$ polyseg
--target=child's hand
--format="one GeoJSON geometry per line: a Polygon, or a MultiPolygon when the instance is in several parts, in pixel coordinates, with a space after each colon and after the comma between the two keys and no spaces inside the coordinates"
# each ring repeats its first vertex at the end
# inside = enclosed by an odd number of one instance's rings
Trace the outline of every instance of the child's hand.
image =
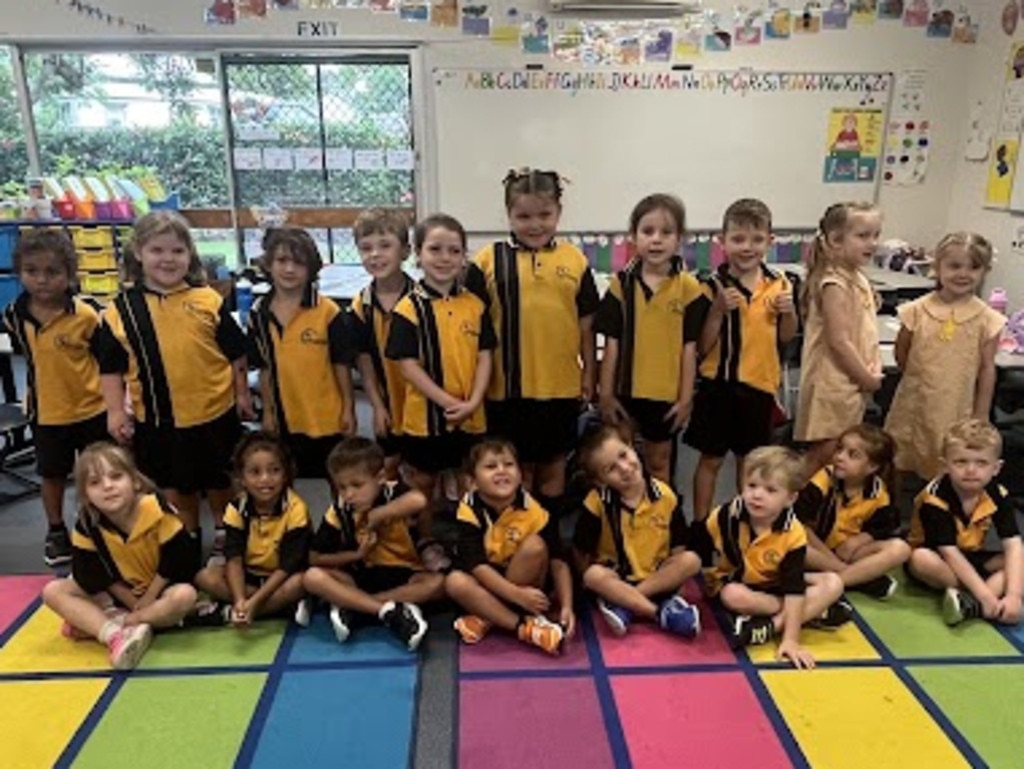
{"type": "Polygon", "coordinates": [[[446,408],[445,413],[446,420],[449,425],[456,427],[471,417],[477,407],[467,401],[457,401],[456,403],[446,408]]]}
{"type": "Polygon", "coordinates": [[[581,373],[581,393],[580,398],[583,403],[590,404],[593,400],[595,393],[594,373],[585,367],[581,373]]]}
{"type": "Polygon", "coordinates": [[[792,292],[786,291],[775,296],[772,302],[772,307],[775,313],[781,315],[790,315],[794,313],[795,309],[792,292]]]}
{"type": "Polygon", "coordinates": [[[365,559],[369,553],[375,546],[377,543],[377,532],[370,530],[360,537],[357,553],[360,559],[365,559]]]}
{"type": "Polygon", "coordinates": [[[108,411],[107,420],[107,426],[108,432],[115,441],[121,444],[126,444],[132,439],[134,432],[134,427],[132,417],[125,411],[116,409],[108,411]]]}
{"type": "Polygon", "coordinates": [[[278,424],[273,409],[268,407],[264,409],[261,421],[261,426],[264,431],[271,434],[277,434],[278,430],[278,424]]]}
{"type": "Polygon", "coordinates": [[[622,423],[628,423],[629,417],[621,403],[613,394],[606,396],[602,396],[599,401],[599,406],[602,418],[605,423],[612,425],[616,425],[622,423]]]}
{"type": "Polygon", "coordinates": [[[714,306],[721,312],[728,312],[738,308],[742,300],[742,295],[738,289],[731,287],[723,287],[715,296],[714,306]]]}
{"type": "Polygon", "coordinates": [[[343,435],[350,436],[355,435],[357,428],[357,423],[356,414],[353,407],[349,407],[344,410],[342,414],[341,427],[341,432],[343,435]]]}
{"type": "Polygon", "coordinates": [[[788,659],[795,668],[800,669],[811,669],[815,667],[815,661],[813,656],[796,642],[784,640],[779,644],[776,654],[776,658],[780,660],[788,659]]]}
{"type": "Polygon", "coordinates": [[[881,387],[884,376],[881,368],[881,364],[877,361],[873,361],[868,367],[869,379],[862,383],[862,390],[866,392],[877,392],[881,387]]]}
{"type": "Polygon", "coordinates": [[[235,627],[247,626],[250,622],[248,603],[245,599],[240,599],[233,605],[231,613],[231,622],[235,627]]]}
{"type": "Polygon", "coordinates": [[[386,409],[374,409],[373,414],[373,427],[375,435],[379,436],[383,436],[387,435],[391,427],[391,420],[390,415],[386,409]]]}
{"type": "Polygon", "coordinates": [[[985,619],[991,620],[999,618],[1001,609],[1001,602],[990,590],[986,590],[984,595],[976,596],[981,606],[983,615],[985,619]]]}
{"type": "Polygon", "coordinates": [[[1022,616],[1022,600],[1020,596],[1005,595],[998,602],[999,607],[997,615],[998,619],[1005,624],[1019,624],[1022,616]]]}
{"type": "Polygon", "coordinates": [[[676,431],[681,429],[688,423],[692,410],[692,401],[676,401],[666,414],[663,421],[670,422],[672,431],[676,431]]]}
{"type": "Polygon", "coordinates": [[[576,623],[576,619],[571,605],[562,607],[559,617],[559,623],[563,629],[565,639],[570,639],[574,636],[576,623]]]}
{"type": "Polygon", "coordinates": [[[525,610],[534,615],[539,615],[545,613],[550,607],[550,602],[547,596],[544,592],[537,588],[524,586],[519,588],[517,594],[515,602],[525,610]]]}
{"type": "Polygon", "coordinates": [[[244,392],[240,391],[236,393],[236,409],[239,416],[243,421],[252,421],[256,417],[251,393],[246,389],[244,392]]]}

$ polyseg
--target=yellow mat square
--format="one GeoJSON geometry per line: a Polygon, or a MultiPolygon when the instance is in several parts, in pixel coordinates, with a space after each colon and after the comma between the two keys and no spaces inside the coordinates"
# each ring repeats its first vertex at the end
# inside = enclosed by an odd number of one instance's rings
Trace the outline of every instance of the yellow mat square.
{"type": "Polygon", "coordinates": [[[34,613],[18,631],[0,650],[0,672],[38,672],[97,671],[110,670],[106,648],[97,642],[88,640],[74,641],[63,637],[60,632],[62,621],[56,614],[43,605],[34,613]]]}
{"type": "MultiPolygon", "coordinates": [[[[853,622],[849,622],[834,631],[827,631],[808,628],[802,628],[799,641],[820,661],[875,660],[880,659],[878,652],[853,622]]],[[[777,641],[769,644],[747,647],[749,658],[756,664],[764,664],[776,662],[777,641]]]]}
{"type": "Polygon", "coordinates": [[[53,765],[110,682],[105,678],[55,681],[0,682],[0,743],[3,747],[2,765],[7,769],[34,769],[53,765]]]}
{"type": "Polygon", "coordinates": [[[969,767],[968,763],[912,694],[891,670],[884,668],[834,668],[809,671],[784,670],[761,672],[761,676],[811,766],[838,769],[929,767],[969,767]]]}

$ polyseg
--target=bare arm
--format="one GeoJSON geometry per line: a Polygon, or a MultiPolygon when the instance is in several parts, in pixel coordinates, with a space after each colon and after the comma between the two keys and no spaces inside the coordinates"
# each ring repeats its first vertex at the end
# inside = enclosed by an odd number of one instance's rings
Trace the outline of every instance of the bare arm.
{"type": "Polygon", "coordinates": [[[344,412],[342,419],[341,432],[347,435],[355,435],[357,428],[354,391],[351,366],[343,364],[335,364],[333,367],[335,376],[339,386],[344,404],[344,412]]]}
{"type": "Polygon", "coordinates": [[[480,582],[483,587],[500,599],[518,606],[522,605],[521,587],[508,580],[490,565],[485,563],[477,566],[472,571],[473,576],[480,582]]]}
{"type": "Polygon", "coordinates": [[[477,357],[477,362],[472,389],[468,403],[473,404],[474,410],[483,402],[491,377],[493,359],[491,350],[479,350],[477,357]]]}
{"type": "Polygon", "coordinates": [[[718,302],[716,297],[716,301],[713,302],[708,310],[699,341],[699,353],[702,357],[706,355],[718,344],[721,327],[726,311],[724,307],[718,302]]]}
{"type": "Polygon", "coordinates": [[[101,391],[107,410],[108,431],[113,438],[121,443],[127,442],[131,436],[131,418],[125,407],[125,386],[123,377],[119,374],[102,374],[100,379],[101,391]]]}
{"type": "Polygon", "coordinates": [[[975,418],[985,421],[989,421],[996,382],[996,372],[995,359],[998,348],[999,336],[984,341],[982,346],[976,385],[973,414],[975,418]]]}
{"type": "Polygon", "coordinates": [[[826,284],[823,289],[821,300],[826,342],[840,369],[862,390],[870,392],[877,390],[880,384],[880,376],[871,372],[867,362],[862,359],[853,342],[851,325],[849,315],[849,306],[844,289],[833,284],[826,284]]]}
{"type": "Polygon", "coordinates": [[[359,353],[356,360],[357,366],[366,396],[374,410],[387,411],[387,407],[381,394],[381,385],[378,380],[371,356],[367,353],[359,353]]]}
{"type": "Polygon", "coordinates": [[[262,421],[262,426],[264,430],[273,433],[277,433],[279,422],[276,407],[276,402],[274,398],[268,369],[259,371],[259,385],[261,400],[263,406],[262,421]]]}
{"type": "Polygon", "coordinates": [[[289,573],[282,569],[275,569],[267,578],[261,586],[247,599],[250,615],[254,614],[256,609],[262,606],[270,596],[280,588],[289,577],[289,573]]]}
{"type": "Polygon", "coordinates": [[[236,604],[246,599],[243,562],[241,557],[235,557],[228,560],[225,568],[226,580],[234,603],[236,604]]]}
{"type": "Polygon", "coordinates": [[[901,325],[895,342],[894,353],[896,362],[900,371],[905,371],[912,343],[913,333],[904,326],[901,325]]]}
{"type": "Polygon", "coordinates": [[[996,597],[977,571],[967,560],[961,552],[958,547],[947,545],[938,547],[938,552],[960,582],[976,598],[986,607],[986,617],[990,615],[991,609],[997,601],[996,597]]]}
{"type": "Polygon", "coordinates": [[[370,530],[375,530],[385,523],[398,519],[408,519],[424,510],[428,504],[428,500],[422,492],[414,489],[408,491],[395,499],[370,511],[367,518],[367,525],[370,530]]]}
{"type": "Polygon", "coordinates": [[[815,663],[813,656],[799,644],[805,600],[805,596],[801,594],[787,594],[783,600],[783,635],[777,651],[777,657],[789,659],[796,668],[813,668],[815,663]]]}
{"type": "Polygon", "coordinates": [[[403,377],[426,397],[433,402],[445,409],[459,403],[458,399],[448,393],[430,378],[417,359],[411,358],[405,358],[398,363],[403,377]]]}
{"type": "Polygon", "coordinates": [[[796,336],[798,329],[798,318],[795,309],[791,311],[779,314],[778,335],[779,341],[784,344],[789,342],[796,336]]]}
{"type": "Polygon", "coordinates": [[[241,418],[246,420],[253,419],[255,415],[253,410],[252,397],[248,384],[248,371],[247,358],[243,356],[231,362],[235,390],[236,408],[241,418]]]}
{"type": "Polygon", "coordinates": [[[1005,597],[1014,597],[1019,600],[1024,592],[1024,547],[1020,535],[1003,539],[1005,578],[1006,582],[1005,597]]]}

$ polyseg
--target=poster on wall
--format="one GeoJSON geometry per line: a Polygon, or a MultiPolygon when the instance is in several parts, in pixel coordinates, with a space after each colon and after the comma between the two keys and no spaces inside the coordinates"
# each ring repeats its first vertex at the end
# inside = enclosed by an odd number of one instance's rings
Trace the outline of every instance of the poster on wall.
{"type": "Polygon", "coordinates": [[[888,185],[909,186],[924,183],[927,171],[931,144],[931,121],[925,118],[911,117],[891,121],[886,137],[882,176],[882,182],[888,185]]]}
{"type": "Polygon", "coordinates": [[[1004,136],[996,139],[990,158],[986,187],[985,206],[992,208],[1005,209],[1009,207],[1013,190],[1014,175],[1018,159],[1019,145],[1019,137],[1004,136]]]}
{"type": "Polygon", "coordinates": [[[850,182],[874,182],[881,153],[881,146],[883,130],[883,110],[878,108],[856,109],[838,108],[832,110],[829,116],[824,177],[825,183],[850,182]]]}

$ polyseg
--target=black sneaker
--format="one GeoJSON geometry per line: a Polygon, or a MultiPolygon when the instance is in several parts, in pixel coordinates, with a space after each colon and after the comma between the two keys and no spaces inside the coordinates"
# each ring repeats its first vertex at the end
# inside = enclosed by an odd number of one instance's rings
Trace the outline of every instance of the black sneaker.
{"type": "Polygon", "coordinates": [[[181,624],[185,628],[198,627],[220,627],[230,624],[231,607],[229,603],[213,601],[204,601],[197,603],[195,611],[182,619],[181,624]]]}
{"type": "Polygon", "coordinates": [[[407,645],[408,651],[415,651],[420,643],[428,628],[420,610],[415,604],[398,602],[388,602],[381,611],[380,617],[383,622],[394,635],[407,645]]]}
{"type": "Polygon", "coordinates": [[[731,648],[738,649],[750,645],[760,645],[768,643],[775,635],[775,629],[771,618],[766,616],[753,617],[745,615],[735,617],[729,641],[731,648]]]}
{"type": "Polygon", "coordinates": [[[888,600],[896,592],[899,583],[896,579],[887,574],[885,574],[856,586],[850,589],[866,594],[879,600],[888,600]]]}
{"type": "Polygon", "coordinates": [[[806,625],[813,628],[832,631],[851,621],[853,614],[853,608],[846,600],[841,598],[827,608],[819,617],[809,620],[806,625]]]}
{"type": "Polygon", "coordinates": [[[66,528],[62,527],[58,529],[50,529],[46,536],[44,548],[44,561],[47,566],[52,567],[63,565],[69,563],[72,555],[70,538],[66,528]]]}
{"type": "Polygon", "coordinates": [[[947,588],[943,600],[942,609],[943,617],[947,625],[955,626],[968,619],[977,619],[983,616],[981,604],[969,591],[952,588],[947,588]]]}

